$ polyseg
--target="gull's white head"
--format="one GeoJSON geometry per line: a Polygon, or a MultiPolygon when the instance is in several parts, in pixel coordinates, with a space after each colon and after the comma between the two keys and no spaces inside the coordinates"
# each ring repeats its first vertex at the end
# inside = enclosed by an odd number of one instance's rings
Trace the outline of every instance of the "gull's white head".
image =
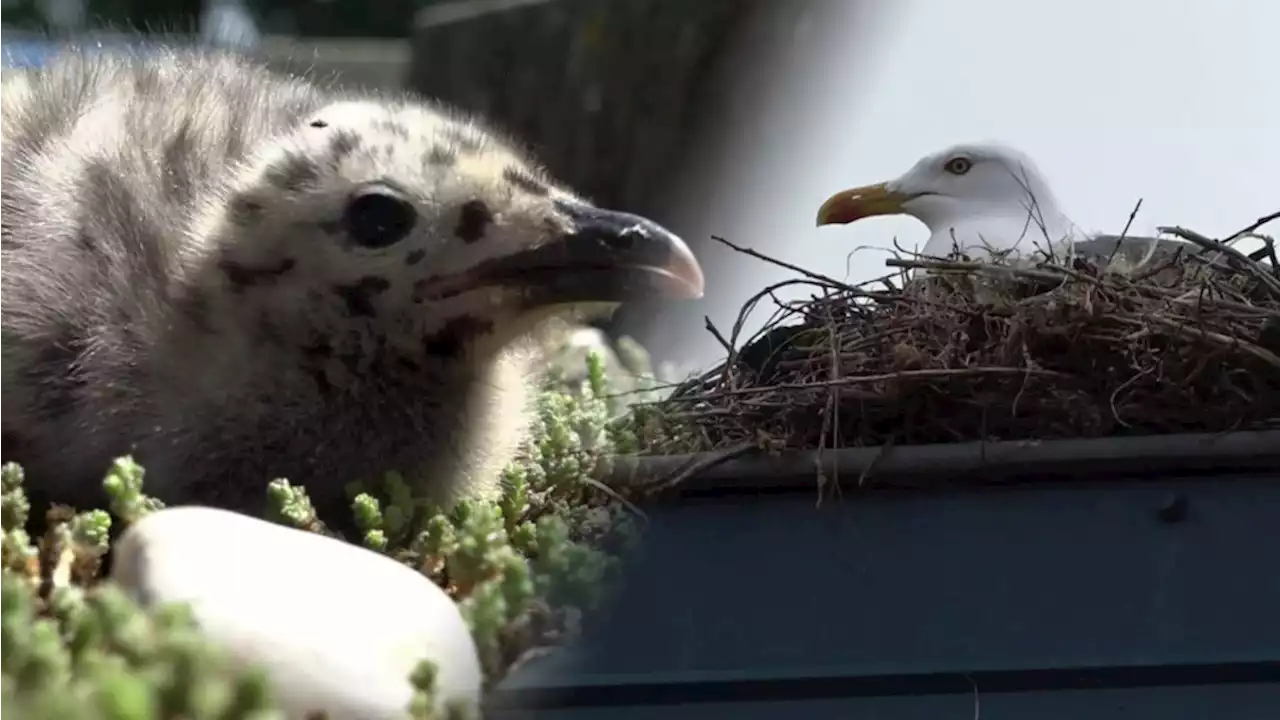
{"type": "Polygon", "coordinates": [[[838,192],[823,204],[816,219],[819,225],[850,223],[863,218],[882,215],[905,214],[919,219],[932,233],[923,250],[924,255],[946,257],[956,248],[971,256],[1012,251],[1022,254],[1053,249],[1056,253],[1066,248],[1078,232],[1072,222],[1062,213],[1049,186],[1030,158],[1019,151],[995,143],[956,145],[924,157],[898,179],[838,192]]]}

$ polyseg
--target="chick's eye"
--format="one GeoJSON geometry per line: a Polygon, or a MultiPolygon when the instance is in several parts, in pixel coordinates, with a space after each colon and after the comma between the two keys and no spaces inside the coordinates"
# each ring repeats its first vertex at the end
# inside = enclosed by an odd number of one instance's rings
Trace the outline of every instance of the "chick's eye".
{"type": "Polygon", "coordinates": [[[972,167],[972,161],[964,157],[955,157],[947,161],[944,167],[945,171],[957,176],[966,174],[972,167]]]}
{"type": "Polygon", "coordinates": [[[418,219],[414,205],[390,188],[382,186],[370,186],[357,191],[352,196],[344,212],[342,223],[348,235],[359,245],[369,248],[384,248],[397,243],[409,234],[418,219]]]}

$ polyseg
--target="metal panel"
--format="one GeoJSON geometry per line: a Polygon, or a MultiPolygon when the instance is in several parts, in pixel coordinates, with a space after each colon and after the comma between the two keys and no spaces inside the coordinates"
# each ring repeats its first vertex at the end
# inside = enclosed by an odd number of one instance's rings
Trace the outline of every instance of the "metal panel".
{"type": "MultiPolygon", "coordinates": [[[[605,620],[591,630],[577,666],[514,680],[505,703],[585,703],[633,718],[673,708],[625,709],[661,699],[699,702],[699,718],[716,702],[736,717],[802,717],[846,716],[855,707],[859,716],[925,717],[925,713],[972,713],[972,681],[1002,699],[984,702],[983,718],[1002,707],[1009,717],[1105,717],[1108,708],[1149,707],[1150,717],[1237,716],[1264,699],[1273,716],[1280,704],[1276,686],[1228,685],[1173,691],[1172,686],[1280,679],[1280,559],[1268,537],[1280,524],[1280,476],[1240,476],[1156,481],[1089,481],[997,488],[853,495],[815,508],[816,492],[696,499],[651,509],[645,545],[629,570],[627,586],[605,620]],[[1061,702],[1053,688],[1165,686],[1169,689],[1063,693],[1061,702]],[[749,691],[761,705],[753,710],[722,704],[749,691]],[[1222,708],[1200,716],[1185,709],[1216,704],[1222,708]]],[[[536,717],[577,717],[547,710],[536,717]]]]}
{"type": "MultiPolygon", "coordinates": [[[[1273,683],[1146,689],[1096,690],[997,694],[979,693],[914,697],[837,698],[772,702],[735,702],[654,706],[638,705],[608,708],[608,720],[779,720],[965,720],[1148,720],[1273,720],[1280,705],[1280,684],[1273,683]]],[[[493,720],[511,720],[536,717],[560,720],[596,720],[603,716],[599,706],[569,709],[538,711],[507,710],[485,716],[493,720]]]]}

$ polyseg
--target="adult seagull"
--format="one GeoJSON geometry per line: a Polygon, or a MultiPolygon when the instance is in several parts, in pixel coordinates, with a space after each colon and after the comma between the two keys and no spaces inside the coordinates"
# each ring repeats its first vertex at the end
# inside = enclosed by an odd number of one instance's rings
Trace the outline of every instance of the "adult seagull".
{"type": "Polygon", "coordinates": [[[817,225],[847,224],[867,217],[904,214],[922,221],[932,233],[920,254],[944,259],[956,252],[978,260],[1007,256],[1061,262],[1071,255],[1108,260],[1121,255],[1134,265],[1143,265],[1157,252],[1196,251],[1198,246],[1179,240],[1084,233],[1062,209],[1049,185],[1031,158],[1021,151],[993,142],[955,145],[920,159],[904,174],[896,179],[837,192],[824,202],[818,212],[817,225]]]}

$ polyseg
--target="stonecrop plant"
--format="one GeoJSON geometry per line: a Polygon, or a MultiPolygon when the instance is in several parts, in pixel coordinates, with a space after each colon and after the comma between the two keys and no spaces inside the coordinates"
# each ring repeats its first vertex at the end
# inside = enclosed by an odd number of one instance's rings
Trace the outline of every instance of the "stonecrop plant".
{"type": "MultiPolygon", "coordinates": [[[[363,536],[351,540],[392,557],[433,579],[455,599],[471,628],[490,687],[524,655],[571,638],[581,613],[595,608],[615,578],[619,557],[639,535],[638,515],[603,483],[613,455],[640,446],[628,404],[614,392],[602,354],[587,355],[585,373],[553,371],[540,397],[533,438],[522,460],[506,469],[504,494],[495,502],[465,501],[452,508],[432,507],[414,497],[404,477],[393,473],[375,483],[353,483],[349,489],[355,521],[363,536]]],[[[49,511],[29,504],[22,469],[13,463],[3,466],[3,580],[2,687],[4,708],[27,720],[265,720],[284,717],[273,702],[269,678],[260,670],[235,665],[205,640],[183,605],[144,612],[101,573],[112,523],[131,523],[163,505],[145,494],[145,469],[124,456],[105,475],[110,508],[77,511],[54,509],[44,536],[30,538],[25,527],[32,513],[49,511]]],[[[281,478],[263,485],[271,506],[268,519],[309,531],[328,532],[302,488],[281,478]]],[[[413,718],[432,718],[434,665],[423,663],[410,679],[418,690],[410,709],[413,718]]],[[[654,382],[642,371],[631,388],[652,389],[654,382]]],[[[630,347],[627,365],[634,368],[644,352],[630,347]]]]}

